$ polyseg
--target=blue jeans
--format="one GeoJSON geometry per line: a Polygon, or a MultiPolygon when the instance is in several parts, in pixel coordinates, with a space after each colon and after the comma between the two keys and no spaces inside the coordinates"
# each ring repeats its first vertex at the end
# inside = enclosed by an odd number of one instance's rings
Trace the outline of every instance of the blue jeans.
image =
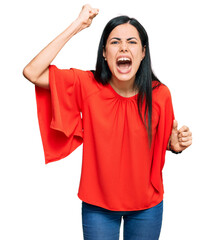
{"type": "Polygon", "coordinates": [[[163,205],[163,201],[155,206],[151,208],[145,210],[133,211],[112,211],[82,202],[82,219],[84,240],[119,240],[120,227],[122,216],[124,221],[124,240],[158,240],[160,234],[162,222],[163,205]]]}

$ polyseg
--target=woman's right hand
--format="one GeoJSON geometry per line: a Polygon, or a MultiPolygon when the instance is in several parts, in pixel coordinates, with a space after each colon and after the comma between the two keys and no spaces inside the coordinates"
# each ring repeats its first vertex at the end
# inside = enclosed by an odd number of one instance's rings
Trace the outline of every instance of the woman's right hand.
{"type": "Polygon", "coordinates": [[[95,8],[93,8],[88,4],[87,4],[83,6],[81,11],[77,19],[77,21],[80,21],[82,25],[82,29],[84,29],[90,26],[94,17],[96,17],[99,12],[99,9],[95,8]]]}

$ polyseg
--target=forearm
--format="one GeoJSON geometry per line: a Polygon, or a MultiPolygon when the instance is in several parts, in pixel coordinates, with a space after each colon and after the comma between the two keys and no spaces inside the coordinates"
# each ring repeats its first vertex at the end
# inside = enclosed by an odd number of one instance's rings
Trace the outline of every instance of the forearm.
{"type": "Polygon", "coordinates": [[[32,82],[35,83],[39,78],[47,69],[59,52],[63,47],[73,36],[84,28],[82,22],[78,19],[77,19],[51,42],[37,55],[30,61],[24,69],[23,73],[26,78],[32,82]]]}

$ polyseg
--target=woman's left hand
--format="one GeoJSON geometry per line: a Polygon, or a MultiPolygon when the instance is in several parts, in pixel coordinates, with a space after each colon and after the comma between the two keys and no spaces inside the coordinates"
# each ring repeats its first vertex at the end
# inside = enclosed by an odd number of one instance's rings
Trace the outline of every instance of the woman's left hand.
{"type": "Polygon", "coordinates": [[[169,141],[169,142],[171,145],[171,149],[176,152],[180,152],[184,150],[189,147],[192,143],[192,134],[187,126],[182,126],[179,130],[177,129],[178,125],[178,123],[175,119],[173,122],[173,126],[171,134],[169,141]]]}

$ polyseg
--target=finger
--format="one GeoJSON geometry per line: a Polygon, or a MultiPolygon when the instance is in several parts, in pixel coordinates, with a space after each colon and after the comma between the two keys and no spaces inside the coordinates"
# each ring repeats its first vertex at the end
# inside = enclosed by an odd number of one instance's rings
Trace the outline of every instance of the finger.
{"type": "Polygon", "coordinates": [[[188,147],[192,144],[192,140],[190,140],[186,142],[180,142],[179,144],[184,147],[188,147]]]}
{"type": "Polygon", "coordinates": [[[99,12],[99,9],[94,9],[96,8],[92,9],[89,11],[90,15],[90,18],[94,18],[99,12]]]}
{"type": "Polygon", "coordinates": [[[184,137],[192,136],[192,134],[189,130],[188,132],[182,132],[178,134],[178,136],[179,138],[184,137]]]}
{"type": "Polygon", "coordinates": [[[99,13],[99,9],[98,8],[94,8],[94,13],[97,15],[99,13]]]}
{"type": "Polygon", "coordinates": [[[90,8],[89,11],[90,13],[97,14],[99,11],[99,9],[95,8],[90,8]]]}
{"type": "Polygon", "coordinates": [[[90,14],[93,15],[97,15],[99,13],[99,9],[97,8],[92,8],[91,5],[87,4],[86,4],[81,8],[83,9],[87,9],[87,12],[88,10],[90,14]]]}
{"type": "Polygon", "coordinates": [[[186,142],[192,140],[192,136],[188,136],[190,137],[183,137],[178,139],[179,142],[186,142]]]}
{"type": "Polygon", "coordinates": [[[177,132],[178,123],[177,120],[173,120],[173,126],[172,130],[176,131],[177,132]]]}
{"type": "Polygon", "coordinates": [[[92,9],[91,5],[89,4],[85,4],[85,6],[84,4],[82,8],[85,8],[92,9]]]}
{"type": "Polygon", "coordinates": [[[179,134],[181,132],[185,132],[189,131],[189,128],[187,126],[183,126],[178,130],[179,134]]]}
{"type": "Polygon", "coordinates": [[[82,6],[82,10],[86,10],[89,11],[93,8],[88,4],[86,4],[82,6]]]}

